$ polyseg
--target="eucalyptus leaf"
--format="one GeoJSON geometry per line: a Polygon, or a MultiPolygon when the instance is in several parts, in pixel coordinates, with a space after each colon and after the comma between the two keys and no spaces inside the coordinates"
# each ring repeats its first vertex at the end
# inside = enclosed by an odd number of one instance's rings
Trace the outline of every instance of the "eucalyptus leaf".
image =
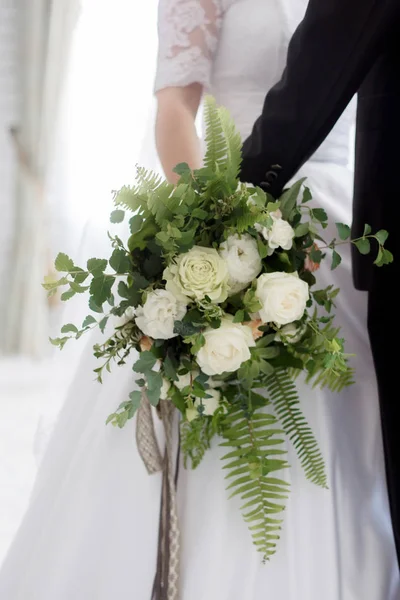
{"type": "Polygon", "coordinates": [[[61,329],[61,333],[78,333],[78,329],[75,325],[71,324],[65,324],[61,329]]]}
{"type": "Polygon", "coordinates": [[[379,230],[375,235],[376,239],[378,240],[379,244],[383,246],[385,243],[388,237],[388,232],[385,230],[379,230]]]}
{"type": "Polygon", "coordinates": [[[341,223],[336,223],[338,234],[341,240],[346,240],[350,237],[351,231],[349,226],[345,224],[341,223]]]}
{"type": "Polygon", "coordinates": [[[341,257],[338,253],[337,251],[333,250],[332,254],[332,258],[331,269],[334,270],[341,262],[341,257]]]}
{"type": "Polygon", "coordinates": [[[110,294],[115,281],[115,277],[102,274],[92,280],[90,287],[90,292],[96,305],[101,306],[108,298],[110,294]]]}
{"type": "Polygon", "coordinates": [[[110,222],[115,224],[120,223],[124,220],[125,215],[125,211],[120,209],[115,209],[117,210],[112,211],[110,215],[110,222]]]}
{"type": "Polygon", "coordinates": [[[64,253],[59,253],[56,258],[55,263],[55,269],[60,272],[66,272],[70,273],[74,268],[74,264],[71,258],[70,258],[64,253]]]}
{"type": "Polygon", "coordinates": [[[365,238],[362,238],[354,242],[358,250],[361,254],[365,255],[369,254],[371,248],[370,247],[370,243],[369,239],[365,238]]]}
{"type": "Polygon", "coordinates": [[[139,359],[137,360],[133,366],[133,370],[138,373],[145,374],[152,370],[155,365],[157,360],[153,353],[149,351],[145,351],[140,353],[139,359]]]}

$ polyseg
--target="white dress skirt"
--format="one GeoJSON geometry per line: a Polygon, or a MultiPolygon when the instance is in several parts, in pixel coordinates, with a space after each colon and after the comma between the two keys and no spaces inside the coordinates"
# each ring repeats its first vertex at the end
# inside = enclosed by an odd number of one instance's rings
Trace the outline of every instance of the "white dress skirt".
{"type": "MultiPolygon", "coordinates": [[[[329,490],[322,490],[307,481],[290,444],[288,449],[291,468],[286,474],[292,486],[277,554],[265,565],[253,547],[236,498],[229,501],[220,460],[223,450],[215,442],[196,472],[180,468],[178,496],[182,543],[181,600],[196,600],[400,600],[400,584],[386,490],[377,388],[366,326],[367,296],[353,289],[349,247],[343,246],[341,266],[332,273],[325,264],[317,274],[321,287],[330,284],[342,288],[337,300],[337,323],[341,325],[347,351],[355,354],[356,384],[339,394],[313,390],[299,382],[302,408],[319,441],[327,466],[329,490]]],[[[150,600],[156,561],[161,475],[148,476],[135,447],[134,421],[121,430],[105,425],[105,419],[131,392],[134,379],[130,364],[113,369],[101,385],[94,381],[95,362],[91,347],[99,338],[95,332],[84,353],[40,467],[29,508],[0,573],[0,599],[5,600],[150,600]]],[[[244,138],[261,109],[265,93],[282,73],[290,31],[288,0],[161,0],[160,29],[162,34],[156,88],[200,81],[231,111],[244,138]]],[[[326,209],[331,223],[351,221],[352,174],[346,166],[352,115],[346,114],[320,150],[297,175],[307,175],[317,205],[326,209]]],[[[289,0],[298,7],[306,1],[289,0]]]]}

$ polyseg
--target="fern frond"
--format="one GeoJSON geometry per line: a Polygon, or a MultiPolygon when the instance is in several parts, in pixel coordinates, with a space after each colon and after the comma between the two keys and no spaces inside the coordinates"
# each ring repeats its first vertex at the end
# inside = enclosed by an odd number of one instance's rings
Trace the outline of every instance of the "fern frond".
{"type": "Polygon", "coordinates": [[[144,167],[137,166],[136,171],[136,176],[137,186],[140,191],[144,193],[151,192],[157,189],[164,181],[161,175],[151,170],[143,168],[144,167]]]}
{"type": "Polygon", "coordinates": [[[221,459],[227,463],[223,467],[229,471],[226,477],[229,482],[228,488],[231,492],[231,497],[238,495],[244,502],[241,508],[244,519],[248,526],[257,550],[263,554],[264,560],[269,559],[275,552],[282,521],[276,516],[284,510],[289,488],[288,483],[280,479],[271,476],[271,474],[288,466],[283,457],[285,451],[282,447],[281,431],[276,429],[276,418],[269,414],[258,412],[250,414],[246,407],[235,405],[230,406],[222,422],[221,430],[224,441],[221,446],[231,448],[230,452],[221,459]]]}
{"type": "Polygon", "coordinates": [[[157,224],[161,227],[166,221],[170,222],[172,220],[174,212],[180,203],[180,198],[173,195],[174,186],[164,181],[157,189],[150,193],[149,193],[147,202],[149,210],[153,215],[157,224]]]}
{"type": "Polygon", "coordinates": [[[225,138],[220,116],[220,109],[218,109],[215,99],[210,96],[206,96],[204,104],[204,119],[206,127],[205,141],[207,148],[204,158],[204,166],[216,173],[218,172],[226,161],[227,155],[227,141],[225,138]]]}
{"type": "Polygon", "coordinates": [[[210,447],[212,438],[215,434],[215,430],[210,419],[200,417],[190,422],[182,422],[181,427],[181,445],[184,461],[184,466],[186,469],[189,460],[191,463],[191,468],[194,469],[198,467],[204,457],[205,453],[210,447]]]}
{"type": "Polygon", "coordinates": [[[226,108],[222,107],[219,110],[221,124],[224,136],[225,136],[227,147],[227,156],[226,173],[229,181],[235,181],[238,176],[242,159],[242,142],[240,134],[237,130],[230,114],[226,108]]]}
{"type": "Polygon", "coordinates": [[[349,366],[346,370],[340,371],[335,371],[321,367],[321,369],[306,376],[306,383],[311,384],[312,388],[320,387],[320,389],[327,388],[331,391],[336,393],[340,392],[345,388],[354,384],[354,369],[349,366]]]}
{"type": "Polygon", "coordinates": [[[123,209],[129,210],[135,213],[141,213],[141,214],[147,210],[147,194],[141,193],[137,187],[123,186],[118,192],[114,192],[114,196],[113,199],[115,206],[125,208],[123,209]]]}
{"type": "Polygon", "coordinates": [[[269,398],[272,403],[279,418],[284,431],[291,440],[297,452],[298,456],[307,478],[312,482],[324,488],[328,487],[324,461],[313,433],[306,420],[300,408],[298,393],[295,385],[288,371],[283,369],[275,369],[274,373],[271,374],[266,381],[266,389],[269,398]]]}
{"type": "Polygon", "coordinates": [[[143,214],[149,209],[155,216],[157,212],[156,208],[160,202],[162,207],[165,202],[165,197],[169,196],[173,190],[173,186],[167,182],[159,175],[142,167],[137,167],[136,178],[136,186],[125,186],[120,190],[114,194],[114,204],[119,207],[122,207],[136,213],[138,212],[143,214]]]}
{"type": "Polygon", "coordinates": [[[250,228],[255,226],[259,219],[259,213],[254,212],[250,212],[247,207],[243,207],[242,211],[239,211],[240,214],[238,214],[235,223],[236,228],[238,233],[242,233],[246,231],[250,228]]]}

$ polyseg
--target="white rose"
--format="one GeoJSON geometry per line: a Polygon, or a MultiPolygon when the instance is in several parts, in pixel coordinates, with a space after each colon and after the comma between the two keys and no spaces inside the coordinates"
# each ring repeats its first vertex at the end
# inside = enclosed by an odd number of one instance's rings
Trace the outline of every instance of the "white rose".
{"type": "Polygon", "coordinates": [[[273,225],[269,228],[265,227],[257,228],[261,233],[268,243],[270,249],[274,250],[279,247],[285,250],[291,249],[293,244],[293,238],[295,237],[295,233],[290,224],[275,213],[272,215],[273,225]]]}
{"type": "Polygon", "coordinates": [[[293,323],[289,323],[281,328],[279,332],[275,335],[275,339],[277,342],[281,342],[285,344],[285,345],[290,344],[294,344],[300,341],[304,334],[305,330],[305,326],[298,327],[293,323]]]}
{"type": "Polygon", "coordinates": [[[261,320],[265,323],[273,322],[279,325],[284,325],[300,319],[303,315],[309,296],[309,288],[307,283],[300,279],[296,273],[273,272],[262,274],[257,281],[256,297],[260,300],[262,307],[259,312],[261,320]]]}
{"type": "Polygon", "coordinates": [[[188,252],[178,256],[177,261],[165,269],[163,276],[167,282],[166,289],[171,291],[176,296],[183,300],[188,298],[201,300],[208,296],[213,302],[218,303],[222,302],[227,298],[228,292],[228,270],[225,261],[221,258],[216,250],[212,248],[204,248],[199,246],[195,246],[188,252]]]}
{"type": "Polygon", "coordinates": [[[197,362],[203,372],[211,376],[221,374],[227,372],[233,372],[240,368],[241,364],[251,357],[249,348],[255,346],[255,342],[253,338],[251,329],[247,326],[235,323],[225,317],[221,322],[221,326],[217,329],[207,328],[204,333],[205,343],[199,351],[197,355],[197,362]]]}
{"type": "Polygon", "coordinates": [[[219,407],[220,406],[221,394],[219,390],[211,389],[206,391],[207,394],[212,397],[206,398],[197,398],[194,403],[194,408],[186,410],[186,416],[189,421],[193,420],[199,416],[198,407],[203,404],[203,415],[208,416],[212,416],[219,407]]]}
{"type": "Polygon", "coordinates": [[[190,385],[193,380],[199,375],[199,371],[193,371],[187,373],[183,375],[178,375],[178,379],[175,383],[174,381],[176,387],[180,390],[181,390],[190,385]]]}
{"type": "Polygon", "coordinates": [[[146,335],[154,339],[169,339],[175,337],[174,328],[174,322],[183,318],[186,313],[186,304],[176,299],[170,291],[159,289],[149,293],[143,306],[138,307],[136,313],[136,323],[140,330],[146,335]]]}
{"type": "Polygon", "coordinates": [[[163,378],[162,381],[162,385],[160,393],[160,399],[162,400],[166,400],[168,397],[168,393],[171,386],[171,383],[165,378],[163,378]]]}
{"type": "Polygon", "coordinates": [[[240,235],[236,234],[228,237],[226,241],[221,244],[219,252],[221,257],[226,261],[229,274],[229,280],[230,294],[235,294],[243,289],[256,278],[262,268],[262,262],[258,251],[256,239],[247,234],[240,235]]]}

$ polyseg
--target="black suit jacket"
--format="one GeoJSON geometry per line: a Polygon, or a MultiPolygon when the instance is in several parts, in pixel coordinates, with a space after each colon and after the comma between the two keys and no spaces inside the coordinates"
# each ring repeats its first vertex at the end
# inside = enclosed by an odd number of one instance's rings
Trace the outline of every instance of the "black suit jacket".
{"type": "MultiPolygon", "coordinates": [[[[274,196],[278,196],[287,182],[315,151],[328,134],[354,95],[358,92],[355,183],[353,213],[353,235],[360,235],[366,222],[375,229],[384,228],[392,232],[398,225],[400,217],[400,0],[310,0],[305,17],[292,38],[288,50],[287,65],[281,80],[267,95],[261,116],[256,122],[251,136],[244,142],[241,179],[259,185],[274,196]]],[[[373,272],[371,259],[354,252],[354,277],[356,288],[369,290],[373,272]]]]}

